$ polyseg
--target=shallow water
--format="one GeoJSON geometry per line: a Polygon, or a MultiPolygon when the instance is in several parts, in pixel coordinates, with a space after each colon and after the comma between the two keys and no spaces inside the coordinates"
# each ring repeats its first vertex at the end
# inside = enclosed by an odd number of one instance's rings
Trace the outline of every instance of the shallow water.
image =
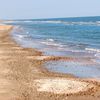
{"type": "Polygon", "coordinates": [[[69,62],[59,61],[49,61],[51,62],[46,62],[44,66],[45,66],[45,69],[46,67],[49,71],[56,72],[60,73],[71,74],[77,77],[86,78],[100,78],[100,66],[97,64],[92,65],[90,64],[85,64],[77,62],[72,62],[74,61],[71,62],[67,61],[69,62]]]}

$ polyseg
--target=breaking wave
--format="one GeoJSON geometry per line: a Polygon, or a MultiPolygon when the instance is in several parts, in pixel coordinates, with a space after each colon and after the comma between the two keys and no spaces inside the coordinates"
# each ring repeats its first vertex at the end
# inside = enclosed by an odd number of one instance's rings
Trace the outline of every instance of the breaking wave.
{"type": "Polygon", "coordinates": [[[85,48],[85,50],[92,52],[96,52],[100,53],[100,49],[89,48],[85,48]]]}

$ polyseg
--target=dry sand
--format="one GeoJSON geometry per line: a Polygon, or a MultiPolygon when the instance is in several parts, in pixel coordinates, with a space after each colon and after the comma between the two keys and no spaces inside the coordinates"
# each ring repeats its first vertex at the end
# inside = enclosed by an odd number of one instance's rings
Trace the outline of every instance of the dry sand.
{"type": "Polygon", "coordinates": [[[67,75],[56,73],[52,73],[43,68],[43,63],[44,65],[45,61],[52,60],[56,60],[63,59],[67,61],[68,60],[74,60],[71,58],[53,57],[43,56],[42,53],[34,49],[28,48],[23,48],[16,44],[12,39],[10,35],[10,33],[13,28],[12,26],[8,26],[4,25],[6,26],[0,26],[0,100],[100,100],[100,83],[99,79],[93,80],[95,79],[80,79],[76,78],[71,75],[67,75]]]}

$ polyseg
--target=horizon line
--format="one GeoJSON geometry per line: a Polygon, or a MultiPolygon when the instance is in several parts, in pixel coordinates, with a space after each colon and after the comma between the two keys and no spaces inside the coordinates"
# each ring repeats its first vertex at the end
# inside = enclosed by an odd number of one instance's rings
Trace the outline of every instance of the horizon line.
{"type": "Polygon", "coordinates": [[[1,20],[30,20],[28,19],[38,20],[45,19],[43,20],[49,19],[53,19],[66,18],[79,18],[92,17],[100,17],[100,16],[72,16],[70,17],[52,17],[44,18],[46,17],[42,18],[21,18],[9,19],[0,19],[1,20]]]}

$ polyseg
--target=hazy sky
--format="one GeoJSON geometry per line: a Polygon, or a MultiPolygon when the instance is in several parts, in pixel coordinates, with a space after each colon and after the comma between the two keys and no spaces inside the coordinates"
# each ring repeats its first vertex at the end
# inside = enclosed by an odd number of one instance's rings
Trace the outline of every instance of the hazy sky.
{"type": "Polygon", "coordinates": [[[25,18],[23,19],[30,18],[44,18],[61,17],[70,17],[87,16],[100,16],[100,0],[0,0],[0,18],[3,19],[21,19],[25,18]]]}

